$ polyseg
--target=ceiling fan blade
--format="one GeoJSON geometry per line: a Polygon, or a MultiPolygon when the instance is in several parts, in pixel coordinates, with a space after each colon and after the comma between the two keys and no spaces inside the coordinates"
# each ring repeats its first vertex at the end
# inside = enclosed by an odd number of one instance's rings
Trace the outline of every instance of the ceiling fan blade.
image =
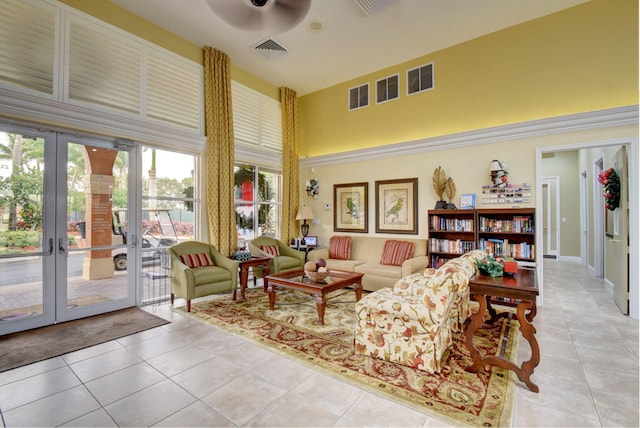
{"type": "Polygon", "coordinates": [[[213,12],[226,23],[237,28],[244,30],[258,30],[264,25],[263,16],[260,9],[249,4],[241,0],[206,0],[208,5],[213,12]]]}
{"type": "Polygon", "coordinates": [[[251,31],[266,30],[277,33],[286,31],[292,28],[304,19],[310,8],[311,0],[269,0],[265,6],[259,7],[252,5],[249,1],[243,0],[206,0],[208,5],[212,11],[226,23],[242,30],[251,31]]]}
{"type": "Polygon", "coordinates": [[[311,0],[275,0],[275,3],[273,7],[273,13],[269,15],[269,19],[272,21],[271,25],[276,26],[283,29],[283,31],[292,28],[301,22],[306,16],[310,8],[311,0]]]}

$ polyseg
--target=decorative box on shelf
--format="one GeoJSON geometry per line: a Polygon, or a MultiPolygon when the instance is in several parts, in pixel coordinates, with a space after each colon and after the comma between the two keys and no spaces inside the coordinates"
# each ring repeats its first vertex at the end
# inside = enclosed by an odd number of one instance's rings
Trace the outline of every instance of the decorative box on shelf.
{"type": "Polygon", "coordinates": [[[251,253],[248,251],[236,251],[232,252],[231,258],[238,261],[244,261],[251,260],[251,253]]]}

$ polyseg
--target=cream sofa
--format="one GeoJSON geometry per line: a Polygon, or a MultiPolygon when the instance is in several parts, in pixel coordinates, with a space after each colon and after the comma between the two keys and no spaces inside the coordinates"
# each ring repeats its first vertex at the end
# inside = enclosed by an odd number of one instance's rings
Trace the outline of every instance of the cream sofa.
{"type": "Polygon", "coordinates": [[[446,362],[449,350],[453,343],[452,334],[462,332],[465,320],[471,315],[471,309],[469,303],[469,280],[477,271],[476,261],[485,256],[482,250],[475,250],[464,255],[449,261],[437,269],[427,269],[424,273],[415,273],[397,281],[393,288],[383,288],[367,295],[355,304],[356,325],[355,332],[355,353],[394,362],[432,373],[438,373],[446,362]]]}
{"type": "Polygon", "coordinates": [[[374,291],[384,287],[392,287],[400,279],[416,272],[423,272],[428,264],[427,251],[427,239],[407,239],[398,237],[386,238],[351,235],[352,242],[351,247],[351,260],[329,259],[329,249],[327,248],[313,250],[308,253],[307,260],[314,261],[319,258],[325,259],[329,270],[353,271],[364,274],[362,281],[363,290],[374,291]],[[414,243],[413,257],[403,262],[402,266],[384,265],[380,263],[385,243],[389,240],[407,241],[414,243]]]}

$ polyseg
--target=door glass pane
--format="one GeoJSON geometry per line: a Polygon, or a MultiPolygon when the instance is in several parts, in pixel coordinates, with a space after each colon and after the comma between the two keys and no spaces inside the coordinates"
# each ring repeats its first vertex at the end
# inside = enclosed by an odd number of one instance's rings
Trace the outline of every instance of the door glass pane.
{"type": "Polygon", "coordinates": [[[71,309],[128,298],[127,269],[129,257],[126,215],[127,210],[128,152],[109,148],[104,148],[71,142],[68,143],[67,178],[67,223],[68,245],[67,270],[67,309],[71,309]],[[113,247],[99,249],[95,247],[113,247]]]}
{"type": "Polygon", "coordinates": [[[0,323],[29,317],[43,313],[44,286],[43,281],[43,253],[48,254],[50,242],[43,242],[43,218],[44,206],[43,202],[44,180],[44,139],[23,135],[0,132],[0,323]]]}

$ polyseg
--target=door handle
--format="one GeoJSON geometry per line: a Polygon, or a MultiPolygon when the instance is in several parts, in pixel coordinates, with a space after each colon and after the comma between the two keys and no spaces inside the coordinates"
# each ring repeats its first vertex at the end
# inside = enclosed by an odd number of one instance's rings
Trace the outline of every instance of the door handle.
{"type": "Polygon", "coordinates": [[[66,250],[64,246],[64,240],[63,238],[59,238],[59,245],[58,252],[59,254],[63,254],[67,251],[66,250]]]}
{"type": "Polygon", "coordinates": [[[50,250],[37,253],[14,254],[10,255],[0,255],[0,259],[5,258],[13,258],[28,257],[39,256],[52,255],[53,253],[53,238],[49,238],[49,249],[50,250]]]}
{"type": "Polygon", "coordinates": [[[612,243],[616,243],[621,242],[621,240],[609,239],[608,241],[612,243]]]}

